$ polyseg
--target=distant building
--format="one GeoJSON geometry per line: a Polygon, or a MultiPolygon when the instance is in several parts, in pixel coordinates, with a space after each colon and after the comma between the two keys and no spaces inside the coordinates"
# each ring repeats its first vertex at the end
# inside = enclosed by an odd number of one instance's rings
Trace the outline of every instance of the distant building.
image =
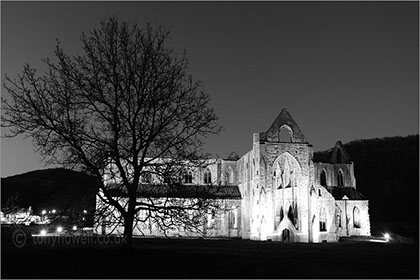
{"type": "MultiPolygon", "coordinates": [[[[219,213],[210,213],[204,218],[206,222],[203,229],[205,237],[227,237],[257,240],[268,240],[288,242],[308,242],[337,241],[340,236],[370,235],[370,225],[368,201],[356,188],[356,180],[354,174],[354,165],[340,141],[330,151],[324,162],[313,162],[313,148],[287,110],[284,108],[266,132],[254,133],[252,149],[240,158],[234,151],[227,159],[219,159],[213,164],[203,169],[191,171],[184,176],[185,190],[213,184],[218,198],[222,200],[230,211],[219,213]]],[[[134,233],[152,236],[164,235],[153,222],[142,224],[135,228],[134,233]]],[[[113,230],[117,233],[122,233],[122,227],[113,229],[106,225],[110,217],[106,217],[96,224],[96,232],[101,233],[109,233],[113,230]]],[[[174,236],[190,236],[195,234],[179,230],[165,233],[174,236]]]]}
{"type": "Polygon", "coordinates": [[[40,223],[41,219],[41,217],[33,214],[33,211],[31,206],[28,207],[28,208],[4,209],[6,213],[0,212],[0,216],[1,224],[13,224],[18,225],[22,224],[27,225],[40,223]]]}

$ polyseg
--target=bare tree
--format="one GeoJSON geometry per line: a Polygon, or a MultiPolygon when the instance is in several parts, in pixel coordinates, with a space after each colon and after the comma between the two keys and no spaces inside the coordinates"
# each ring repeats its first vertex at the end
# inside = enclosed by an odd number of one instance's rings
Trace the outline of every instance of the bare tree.
{"type": "Polygon", "coordinates": [[[2,126],[10,129],[9,137],[24,135],[31,137],[46,162],[60,164],[68,168],[78,169],[96,177],[100,188],[99,195],[103,203],[117,210],[124,227],[124,236],[131,247],[133,228],[138,218],[137,211],[144,210],[163,227],[186,222],[191,226],[195,226],[197,215],[187,215],[188,210],[202,216],[201,211],[212,204],[208,198],[203,195],[186,203],[174,198],[158,199],[145,190],[145,186],[166,186],[167,190],[176,187],[181,171],[192,166],[204,166],[207,155],[202,152],[203,137],[221,131],[214,110],[209,107],[209,96],[203,89],[201,83],[194,80],[188,72],[188,63],[185,53],[178,57],[167,43],[169,33],[161,28],[153,29],[149,23],[143,29],[134,23],[120,22],[115,18],[109,18],[87,34],[81,34],[82,52],[70,57],[57,42],[54,59],[43,59],[48,71],[38,76],[36,70],[25,64],[22,74],[15,78],[5,77],[4,86],[11,97],[2,99],[2,126]],[[149,172],[161,183],[142,184],[141,179],[149,172]],[[104,171],[109,169],[108,178],[104,180],[104,171]]]}

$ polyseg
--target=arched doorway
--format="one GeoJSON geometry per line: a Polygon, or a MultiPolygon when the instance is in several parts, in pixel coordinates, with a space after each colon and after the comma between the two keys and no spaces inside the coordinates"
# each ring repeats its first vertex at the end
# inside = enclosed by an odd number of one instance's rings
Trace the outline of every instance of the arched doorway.
{"type": "Polygon", "coordinates": [[[286,228],[282,231],[282,241],[285,242],[290,242],[290,230],[286,228]]]}

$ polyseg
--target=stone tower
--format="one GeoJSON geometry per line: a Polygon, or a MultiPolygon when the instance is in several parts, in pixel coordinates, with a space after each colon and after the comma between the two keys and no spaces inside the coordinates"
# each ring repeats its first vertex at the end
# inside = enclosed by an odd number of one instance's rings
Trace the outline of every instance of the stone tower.
{"type": "Polygon", "coordinates": [[[284,108],[266,132],[254,133],[252,150],[245,155],[238,163],[241,180],[239,184],[241,192],[244,196],[242,209],[247,209],[243,215],[243,236],[256,240],[264,240],[269,239],[283,241],[308,241],[309,231],[308,219],[310,186],[313,180],[309,174],[313,174],[313,165],[312,161],[313,149],[288,111],[284,108]]]}

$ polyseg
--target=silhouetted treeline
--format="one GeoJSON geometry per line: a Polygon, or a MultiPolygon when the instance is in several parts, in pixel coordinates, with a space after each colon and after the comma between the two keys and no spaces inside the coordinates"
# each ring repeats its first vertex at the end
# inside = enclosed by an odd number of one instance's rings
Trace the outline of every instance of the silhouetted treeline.
{"type": "MultiPolygon", "coordinates": [[[[345,148],[355,165],[355,173],[357,189],[369,199],[371,222],[387,222],[397,224],[417,224],[418,229],[419,213],[419,134],[405,137],[389,137],[378,139],[357,140],[344,144],[345,148]]],[[[314,159],[317,161],[325,161],[328,151],[314,153],[314,159]]]]}

